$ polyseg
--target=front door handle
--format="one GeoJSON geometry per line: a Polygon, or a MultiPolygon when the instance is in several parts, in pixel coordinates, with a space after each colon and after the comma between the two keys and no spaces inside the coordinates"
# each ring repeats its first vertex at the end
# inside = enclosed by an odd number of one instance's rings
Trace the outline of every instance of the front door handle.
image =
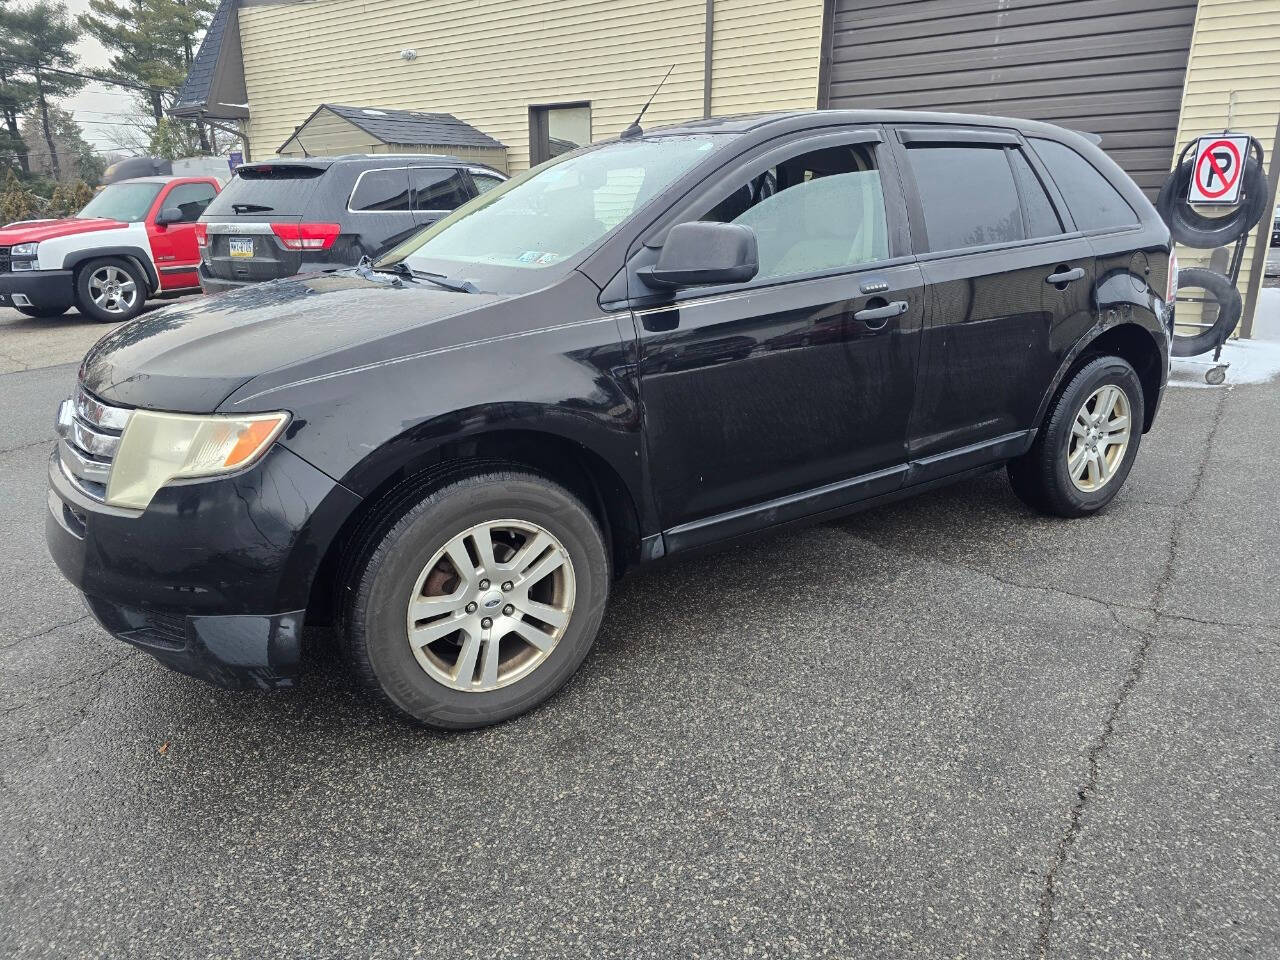
{"type": "Polygon", "coordinates": [[[1065,285],[1084,277],[1084,272],[1083,268],[1078,267],[1067,269],[1063,266],[1059,266],[1058,271],[1047,276],[1045,282],[1052,285],[1065,285]]]}
{"type": "Polygon", "coordinates": [[[881,306],[869,307],[858,311],[853,314],[854,319],[864,323],[871,329],[879,329],[887,323],[889,319],[899,316],[906,312],[910,305],[905,301],[892,301],[881,306]]]}

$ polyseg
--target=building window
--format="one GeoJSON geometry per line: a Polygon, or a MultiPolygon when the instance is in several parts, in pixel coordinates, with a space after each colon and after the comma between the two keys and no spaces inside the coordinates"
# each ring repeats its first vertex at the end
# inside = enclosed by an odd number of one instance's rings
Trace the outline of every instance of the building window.
{"type": "Polygon", "coordinates": [[[591,142],[591,112],[589,102],[530,107],[530,151],[531,165],[536,165],[591,142]]]}

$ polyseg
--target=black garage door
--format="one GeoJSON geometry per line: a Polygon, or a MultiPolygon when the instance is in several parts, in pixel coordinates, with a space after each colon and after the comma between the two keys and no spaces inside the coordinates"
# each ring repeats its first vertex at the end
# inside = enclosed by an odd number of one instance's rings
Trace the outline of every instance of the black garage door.
{"type": "Polygon", "coordinates": [[[820,106],[928,109],[1002,115],[1043,120],[1101,135],[1103,148],[1153,197],[1170,169],[1196,0],[832,0],[827,0],[823,76],[819,94],[820,106]]]}

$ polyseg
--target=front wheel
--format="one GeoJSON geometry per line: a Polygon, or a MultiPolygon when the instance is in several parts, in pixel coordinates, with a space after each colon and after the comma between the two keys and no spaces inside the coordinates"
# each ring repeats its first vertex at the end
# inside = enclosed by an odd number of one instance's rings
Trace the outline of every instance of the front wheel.
{"type": "Polygon", "coordinates": [[[146,280],[135,265],[123,258],[106,258],[91,261],[79,269],[76,275],[75,296],[77,308],[81,314],[101,322],[120,322],[133,318],[141,311],[146,295],[146,280]]]}
{"type": "Polygon", "coordinates": [[[1122,358],[1107,355],[1093,360],[1080,369],[1054,398],[1036,440],[1027,454],[1010,462],[1008,472],[1015,493],[1030,506],[1045,513],[1065,517],[1083,517],[1102,509],[1118,494],[1132,466],[1140,444],[1144,419],[1144,405],[1141,384],[1132,366],[1122,358]]]}
{"type": "Polygon", "coordinates": [[[460,479],[427,495],[366,544],[364,555],[353,564],[344,619],[344,640],[349,659],[361,683],[400,713],[426,725],[457,729],[488,725],[525,712],[549,697],[565,683],[584,658],[598,631],[609,589],[609,562],[600,528],[589,511],[564,487],[532,474],[503,471],[460,479]]]}

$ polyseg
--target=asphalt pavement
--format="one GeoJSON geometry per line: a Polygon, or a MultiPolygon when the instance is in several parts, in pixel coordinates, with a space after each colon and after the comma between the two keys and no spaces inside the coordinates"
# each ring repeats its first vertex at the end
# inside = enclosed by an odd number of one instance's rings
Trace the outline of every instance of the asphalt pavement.
{"type": "Polygon", "coordinates": [[[56,350],[0,318],[0,475],[0,956],[19,958],[483,958],[886,957],[1222,958],[1280,956],[1280,384],[1172,391],[1122,496],[1100,517],[1060,522],[1027,512],[998,473],[894,506],[630,577],[618,585],[599,642],[567,689],[529,716],[466,735],[429,733],[393,719],[355,693],[322,636],[313,632],[303,688],[277,695],[224,692],[176,675],[103,634],[44,551],[45,469],[55,404],[73,389],[76,354],[101,332],[69,317],[56,350]]]}

